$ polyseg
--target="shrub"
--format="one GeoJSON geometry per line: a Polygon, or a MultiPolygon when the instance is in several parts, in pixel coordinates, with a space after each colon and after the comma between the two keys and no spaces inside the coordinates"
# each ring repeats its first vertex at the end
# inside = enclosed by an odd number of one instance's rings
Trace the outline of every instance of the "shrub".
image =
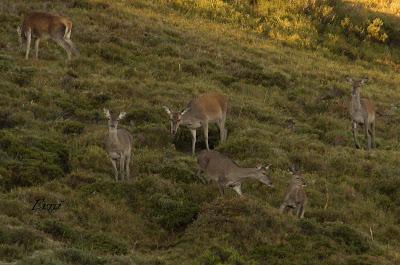
{"type": "Polygon", "coordinates": [[[3,180],[4,188],[9,189],[16,186],[28,186],[38,184],[50,180],[62,177],[69,171],[69,155],[66,146],[54,139],[50,136],[28,135],[24,131],[8,130],[3,130],[0,134],[0,147],[7,156],[7,160],[0,162],[10,171],[9,178],[3,180]]]}
{"type": "Polygon", "coordinates": [[[73,241],[79,238],[79,232],[73,229],[61,222],[53,219],[47,219],[38,224],[38,228],[44,232],[51,235],[55,240],[62,241],[73,241]]]}
{"type": "Polygon", "coordinates": [[[126,241],[122,239],[118,238],[111,234],[102,232],[88,231],[84,236],[84,241],[79,240],[80,247],[87,250],[95,250],[101,253],[108,253],[114,255],[126,255],[128,252],[128,245],[126,241]]]}
{"type": "Polygon", "coordinates": [[[78,249],[72,248],[68,248],[68,249],[57,251],[56,255],[59,259],[69,263],[78,264],[93,265],[97,265],[106,264],[106,260],[103,258],[98,257],[87,252],[84,252],[78,249]]]}
{"type": "Polygon", "coordinates": [[[81,134],[83,131],[85,127],[86,126],[82,123],[77,121],[67,120],[63,122],[62,126],[62,130],[63,134],[68,134],[66,135],[73,134],[81,134]]]}
{"type": "Polygon", "coordinates": [[[376,41],[384,43],[387,41],[388,37],[387,33],[384,32],[383,27],[384,24],[381,18],[375,18],[372,22],[371,21],[367,27],[367,29],[368,37],[376,41]]]}
{"type": "Polygon", "coordinates": [[[27,67],[18,67],[13,70],[14,79],[13,77],[14,82],[20,86],[27,86],[31,84],[33,80],[34,76],[36,72],[35,68],[27,67]]]}
{"type": "Polygon", "coordinates": [[[13,261],[22,257],[23,253],[23,252],[18,246],[14,245],[0,244],[0,260],[6,261],[9,262],[13,261]]]}
{"type": "Polygon", "coordinates": [[[182,194],[173,194],[169,195],[160,193],[155,193],[147,197],[146,206],[146,213],[151,219],[165,228],[172,231],[181,230],[186,226],[192,222],[196,216],[199,210],[198,206],[190,200],[189,196],[182,194]]]}

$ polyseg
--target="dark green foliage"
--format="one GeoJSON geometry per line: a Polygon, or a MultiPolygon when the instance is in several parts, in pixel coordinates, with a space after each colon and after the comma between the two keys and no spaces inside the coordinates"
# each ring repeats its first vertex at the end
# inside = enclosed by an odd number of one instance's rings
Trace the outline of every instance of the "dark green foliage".
{"type": "Polygon", "coordinates": [[[77,121],[67,120],[63,122],[62,129],[63,134],[81,134],[83,131],[85,127],[85,125],[84,124],[77,121]]]}
{"type": "Polygon", "coordinates": [[[43,247],[43,241],[44,241],[43,237],[33,230],[24,228],[20,228],[0,227],[0,244],[6,244],[16,246],[21,248],[24,253],[28,253],[43,247]]]}
{"type": "Polygon", "coordinates": [[[35,73],[36,72],[35,68],[27,67],[22,67],[18,68],[14,68],[13,72],[14,77],[13,78],[14,82],[20,86],[27,86],[31,84],[35,73]]]}
{"type": "Polygon", "coordinates": [[[106,253],[114,255],[126,255],[128,251],[128,245],[125,240],[119,239],[112,235],[107,233],[97,232],[93,231],[83,236],[84,241],[76,241],[83,249],[90,250],[94,250],[100,253],[106,253]]]}
{"type": "Polygon", "coordinates": [[[39,229],[44,232],[52,236],[55,240],[62,241],[70,241],[78,240],[80,235],[79,232],[72,229],[68,226],[56,220],[52,219],[46,219],[48,220],[43,220],[38,226],[39,229]]]}
{"type": "Polygon", "coordinates": [[[0,134],[0,146],[7,157],[2,161],[3,166],[10,172],[9,178],[3,179],[3,188],[8,189],[17,186],[28,186],[38,184],[50,180],[62,177],[69,171],[69,162],[68,151],[64,145],[47,137],[33,136],[25,135],[25,132],[11,131],[7,131],[3,130],[0,134]]]}
{"type": "Polygon", "coordinates": [[[101,258],[86,253],[80,250],[72,248],[68,249],[62,250],[57,253],[58,258],[66,262],[69,262],[74,264],[91,265],[96,265],[107,264],[105,260],[101,258]]]}
{"type": "Polygon", "coordinates": [[[155,193],[147,197],[145,208],[146,214],[153,220],[165,228],[172,231],[181,230],[187,225],[193,221],[197,214],[199,210],[198,205],[191,201],[190,197],[184,194],[180,193],[168,195],[159,193],[155,193]]]}
{"type": "Polygon", "coordinates": [[[0,259],[5,261],[10,262],[14,260],[18,259],[22,257],[22,252],[21,248],[16,245],[11,245],[1,244],[0,247],[0,259]]]}
{"type": "Polygon", "coordinates": [[[27,257],[21,260],[16,263],[18,265],[65,265],[65,263],[63,263],[56,259],[45,255],[42,256],[40,255],[41,256],[27,257]]]}

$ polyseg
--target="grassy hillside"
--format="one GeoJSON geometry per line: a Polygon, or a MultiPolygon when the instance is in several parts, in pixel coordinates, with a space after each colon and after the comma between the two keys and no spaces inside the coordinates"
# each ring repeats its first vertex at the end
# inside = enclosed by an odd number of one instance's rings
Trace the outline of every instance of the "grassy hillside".
{"type": "MultiPolygon", "coordinates": [[[[195,0],[144,0],[126,1],[96,0],[42,1],[3,0],[0,4],[0,107],[0,264],[227,264],[232,265],[315,264],[382,265],[400,263],[400,186],[399,103],[400,21],[398,5],[369,0],[335,1],[260,1],[254,6],[249,1],[195,0]],[[190,132],[183,128],[174,140],[169,134],[169,121],[162,105],[181,109],[193,96],[208,91],[221,91],[229,97],[228,138],[224,144],[219,145],[216,125],[210,128],[210,146],[235,159],[242,166],[253,166],[259,162],[272,164],[271,177],[276,188],[271,189],[254,180],[243,185],[244,198],[239,198],[231,189],[221,198],[215,183],[203,184],[196,176],[196,161],[190,154],[190,132]],[[66,53],[50,41],[41,43],[40,60],[24,60],[15,31],[24,12],[35,9],[65,14],[74,21],[72,38],[81,51],[81,57],[65,62],[66,53]],[[375,101],[378,107],[377,126],[377,149],[370,152],[354,149],[347,106],[351,87],[345,80],[346,76],[371,78],[361,92],[375,101]],[[132,168],[134,179],[126,183],[114,182],[112,168],[101,145],[108,128],[102,112],[103,107],[128,113],[121,125],[135,135],[132,168]],[[304,220],[280,215],[278,209],[290,178],[287,168],[298,163],[307,179],[309,203],[304,220]],[[52,213],[31,209],[39,198],[51,203],[61,203],[61,207],[52,213]]],[[[197,151],[205,146],[200,133],[197,151]]]]}

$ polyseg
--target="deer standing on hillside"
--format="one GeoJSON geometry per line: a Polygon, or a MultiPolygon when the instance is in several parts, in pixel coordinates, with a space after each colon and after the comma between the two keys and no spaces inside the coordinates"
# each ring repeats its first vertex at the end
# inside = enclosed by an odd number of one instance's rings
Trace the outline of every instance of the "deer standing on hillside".
{"type": "Polygon", "coordinates": [[[351,78],[346,79],[352,84],[352,95],[350,105],[350,113],[352,120],[352,128],[354,141],[356,148],[360,148],[357,138],[357,125],[363,125],[364,127],[365,136],[367,140],[367,149],[370,150],[371,148],[371,137],[372,139],[372,147],[375,148],[375,107],[372,101],[368,99],[364,98],[360,98],[360,87],[366,83],[368,79],[366,78],[358,80],[354,80],[351,78]]]}
{"type": "Polygon", "coordinates": [[[259,166],[255,168],[243,168],[236,164],[233,160],[222,154],[216,151],[202,150],[198,155],[197,159],[200,170],[203,171],[208,178],[215,181],[218,185],[219,190],[222,196],[224,193],[224,187],[230,187],[240,196],[242,196],[241,185],[243,181],[250,178],[255,179],[270,187],[273,187],[272,182],[267,173],[269,169],[270,165],[266,167],[259,166]]]}
{"type": "Polygon", "coordinates": [[[35,44],[35,55],[37,60],[38,58],[39,46],[40,40],[49,38],[55,41],[59,45],[64,48],[67,53],[68,59],[71,59],[71,54],[75,55],[79,55],[79,52],[71,40],[72,24],[71,20],[65,17],[61,16],[53,15],[48,13],[38,12],[31,12],[26,15],[21,25],[17,29],[19,40],[20,45],[22,48],[23,40],[26,41],[26,50],[25,59],[28,59],[29,57],[32,35],[36,37],[35,44]]]}
{"type": "Polygon", "coordinates": [[[171,125],[171,133],[175,135],[180,125],[185,125],[190,129],[192,137],[192,154],[195,155],[196,133],[196,128],[203,127],[204,136],[207,150],[209,150],[208,135],[209,127],[209,123],[215,123],[218,125],[220,133],[220,141],[222,142],[226,141],[227,131],[225,128],[226,117],[227,113],[228,101],[227,97],[218,93],[208,93],[190,101],[186,108],[182,111],[172,111],[166,106],[163,107],[170,117],[171,125]]]}
{"type": "Polygon", "coordinates": [[[306,184],[304,177],[300,173],[293,170],[292,172],[293,176],[291,182],[287,191],[283,202],[280,207],[280,212],[283,213],[289,210],[296,210],[296,216],[300,218],[304,217],[306,202],[307,204],[307,197],[304,188],[306,184]]]}
{"type": "Polygon", "coordinates": [[[105,116],[107,117],[108,121],[109,132],[105,140],[105,148],[110,160],[113,166],[116,181],[118,181],[120,175],[120,180],[125,180],[125,176],[128,180],[130,177],[130,167],[131,149],[133,138],[130,132],[125,129],[118,129],[118,122],[125,117],[126,113],[122,112],[118,115],[111,113],[108,109],[104,109],[105,116]],[[119,164],[119,173],[118,171],[117,164],[119,164]]]}

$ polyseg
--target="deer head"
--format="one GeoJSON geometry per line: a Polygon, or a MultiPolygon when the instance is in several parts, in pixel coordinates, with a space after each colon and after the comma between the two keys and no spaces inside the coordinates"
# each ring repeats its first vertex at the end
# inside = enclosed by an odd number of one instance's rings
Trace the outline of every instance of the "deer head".
{"type": "Polygon", "coordinates": [[[118,114],[120,115],[115,115],[115,114],[110,112],[109,110],[104,108],[103,110],[105,115],[108,120],[108,125],[110,130],[117,130],[118,126],[118,122],[126,116],[126,112],[122,112],[118,114]]]}
{"type": "Polygon", "coordinates": [[[171,127],[170,129],[172,134],[175,135],[182,121],[182,119],[183,115],[191,108],[187,108],[181,111],[171,111],[168,107],[164,106],[163,107],[169,116],[170,118],[171,127]]]}
{"type": "Polygon", "coordinates": [[[269,167],[270,169],[271,165],[266,166],[258,165],[256,168],[257,171],[256,172],[255,178],[259,180],[261,182],[270,187],[273,187],[272,181],[269,176],[269,167]]]}

